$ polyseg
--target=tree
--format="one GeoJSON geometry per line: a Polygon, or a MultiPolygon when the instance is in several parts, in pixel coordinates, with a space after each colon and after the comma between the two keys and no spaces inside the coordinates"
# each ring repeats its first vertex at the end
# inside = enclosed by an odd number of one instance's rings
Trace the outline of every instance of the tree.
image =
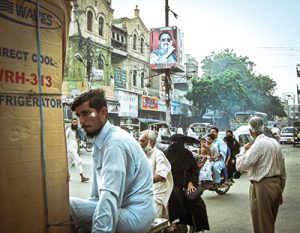
{"type": "Polygon", "coordinates": [[[202,117],[205,113],[207,109],[223,111],[231,115],[238,111],[247,110],[253,110],[265,112],[272,116],[285,116],[279,97],[273,96],[277,83],[269,77],[261,74],[257,75],[254,72],[254,63],[250,61],[248,57],[237,56],[233,51],[227,49],[219,53],[213,52],[202,60],[201,65],[203,72],[202,78],[192,78],[192,88],[186,94],[186,98],[191,101],[193,101],[193,104],[200,109],[200,116],[202,117]]]}

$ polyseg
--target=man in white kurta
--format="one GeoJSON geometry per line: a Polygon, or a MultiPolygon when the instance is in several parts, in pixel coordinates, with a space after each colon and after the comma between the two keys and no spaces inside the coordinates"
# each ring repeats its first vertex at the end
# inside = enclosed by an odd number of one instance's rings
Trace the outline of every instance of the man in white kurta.
{"type": "Polygon", "coordinates": [[[81,178],[81,182],[85,182],[89,180],[89,178],[88,178],[83,175],[83,171],[82,160],[79,155],[78,152],[78,146],[76,132],[78,128],[78,120],[75,118],[73,118],[70,126],[66,128],[66,137],[67,147],[68,159],[68,163],[69,175],[72,166],[75,165],[75,167],[79,174],[81,178]]]}
{"type": "Polygon", "coordinates": [[[173,187],[173,179],[171,171],[171,164],[165,156],[163,152],[155,147],[156,141],[156,135],[154,131],[150,130],[145,130],[147,131],[143,131],[139,139],[140,143],[146,154],[149,163],[152,170],[154,186],[153,190],[155,201],[156,213],[156,217],[163,218],[167,218],[168,216],[167,205],[168,207],[168,201],[172,191],[173,187]]]}

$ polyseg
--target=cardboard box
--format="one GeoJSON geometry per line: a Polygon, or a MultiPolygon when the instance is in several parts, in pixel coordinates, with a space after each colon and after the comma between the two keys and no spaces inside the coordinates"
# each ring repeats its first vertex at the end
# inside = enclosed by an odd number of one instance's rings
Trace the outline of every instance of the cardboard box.
{"type": "Polygon", "coordinates": [[[18,233],[69,232],[69,226],[56,226],[69,221],[69,190],[65,139],[64,132],[63,111],[61,97],[63,74],[71,6],[69,1],[59,0],[39,0],[39,7],[37,7],[36,0],[0,0],[0,126],[1,130],[0,141],[0,233],[18,233]],[[36,18],[39,14],[39,27],[36,26],[36,18]],[[38,54],[39,47],[41,56],[39,67],[38,54]],[[41,83],[38,77],[41,73],[41,83]]]}

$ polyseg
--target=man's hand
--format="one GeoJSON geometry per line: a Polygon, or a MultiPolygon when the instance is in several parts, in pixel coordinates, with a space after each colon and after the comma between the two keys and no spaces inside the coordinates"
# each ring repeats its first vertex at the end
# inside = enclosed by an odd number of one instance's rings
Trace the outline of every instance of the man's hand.
{"type": "Polygon", "coordinates": [[[247,150],[251,147],[253,143],[251,142],[250,142],[246,144],[245,143],[244,148],[247,150]]]}
{"type": "Polygon", "coordinates": [[[188,193],[191,193],[195,191],[196,189],[192,182],[189,182],[187,188],[188,193]]]}

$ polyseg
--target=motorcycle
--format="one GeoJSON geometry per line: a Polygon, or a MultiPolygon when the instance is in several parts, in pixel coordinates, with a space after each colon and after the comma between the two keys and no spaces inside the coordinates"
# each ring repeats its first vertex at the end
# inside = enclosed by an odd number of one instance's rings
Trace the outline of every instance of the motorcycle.
{"type": "Polygon", "coordinates": [[[223,178],[220,183],[221,184],[217,184],[212,181],[212,164],[209,156],[207,157],[199,157],[195,155],[194,155],[197,165],[199,169],[199,185],[203,191],[207,190],[214,191],[220,195],[227,193],[233,183],[229,180],[225,180],[224,178],[224,168],[221,172],[221,175],[223,178]]]}
{"type": "Polygon", "coordinates": [[[222,195],[226,194],[229,190],[232,185],[232,183],[227,182],[223,179],[220,184],[216,185],[213,182],[209,181],[200,181],[199,186],[201,186],[204,191],[207,190],[211,191],[215,191],[217,194],[222,195]]]}
{"type": "Polygon", "coordinates": [[[79,143],[79,147],[82,148],[84,148],[87,152],[91,152],[92,150],[93,144],[91,140],[93,139],[85,138],[82,142],[80,139],[79,143]]]}
{"type": "Polygon", "coordinates": [[[91,152],[92,151],[93,143],[93,139],[92,139],[88,137],[87,136],[84,130],[80,128],[79,128],[77,132],[78,141],[78,145],[79,151],[82,147],[83,148],[88,152],[91,152]]]}

